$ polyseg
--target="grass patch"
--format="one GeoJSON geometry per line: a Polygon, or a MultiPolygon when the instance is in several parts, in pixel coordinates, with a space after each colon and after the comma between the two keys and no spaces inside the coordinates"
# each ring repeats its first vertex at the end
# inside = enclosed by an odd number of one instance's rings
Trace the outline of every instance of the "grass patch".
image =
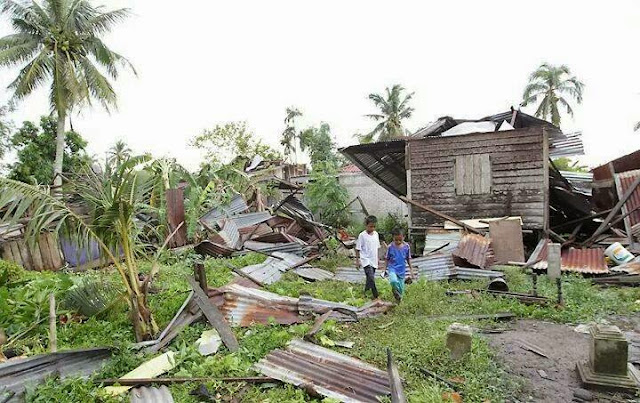
{"type": "MultiPolygon", "coordinates": [[[[445,331],[452,320],[431,320],[426,317],[437,315],[487,314],[508,311],[520,317],[566,323],[582,323],[606,318],[612,315],[630,315],[640,311],[640,288],[595,288],[588,279],[567,275],[563,280],[565,306],[561,308],[523,305],[516,300],[481,294],[448,296],[445,291],[486,287],[486,281],[419,282],[408,286],[406,299],[387,315],[351,324],[326,322],[320,335],[329,340],[347,340],[355,342],[354,348],[337,350],[385,368],[387,347],[391,348],[402,375],[407,380],[406,391],[411,402],[442,401],[442,393],[449,391],[445,386],[423,375],[419,369],[426,368],[447,378],[464,379],[461,389],[467,401],[513,401],[521,389],[521,380],[508,375],[498,363],[485,338],[479,335],[474,336],[471,354],[460,361],[450,361],[444,345],[445,331]]],[[[312,323],[291,326],[263,325],[233,329],[242,348],[232,355],[223,347],[214,356],[200,357],[193,344],[208,325],[202,321],[184,330],[168,347],[177,352],[177,366],[166,376],[235,376],[256,375],[250,367],[273,349],[284,347],[289,340],[304,335],[312,323]]],[[[53,291],[60,300],[78,278],[86,276],[117,282],[117,274],[111,269],[80,274],[14,272],[13,286],[0,286],[0,308],[12,315],[2,315],[0,322],[10,336],[23,331],[47,315],[47,295],[53,291]]],[[[121,376],[153,356],[130,350],[134,335],[123,303],[103,315],[80,322],[72,321],[58,327],[59,350],[95,346],[117,346],[113,359],[93,379],[121,376]]],[[[166,260],[154,285],[159,292],[150,296],[150,305],[161,328],[169,322],[190,291],[186,276],[193,273],[193,258],[187,255],[182,259],[166,260]]],[[[308,283],[288,272],[280,281],[267,287],[269,291],[295,297],[306,294],[319,298],[360,306],[368,301],[363,295],[363,286],[331,281],[308,283]]],[[[57,380],[51,379],[28,394],[28,402],[126,401],[102,396],[99,385],[77,379],[57,380]]],[[[302,390],[288,385],[250,386],[242,401],[271,402],[316,402],[302,390]]],[[[251,254],[233,259],[209,259],[204,263],[210,287],[222,286],[232,279],[232,268],[263,262],[264,256],[251,254]]],[[[47,350],[47,321],[37,325],[13,346],[21,353],[34,354],[47,350]]],[[[531,291],[531,279],[516,268],[505,268],[506,278],[512,292],[527,292],[531,291]]],[[[198,385],[184,384],[169,387],[177,402],[198,402],[197,398],[189,394],[198,385]]],[[[221,396],[237,396],[243,385],[211,383],[205,384],[209,391],[221,396]]],[[[556,284],[541,276],[538,282],[539,294],[556,300],[556,284]]],[[[338,256],[318,262],[325,269],[351,263],[338,256]]],[[[382,299],[392,300],[390,285],[385,280],[377,279],[382,299]]],[[[494,321],[462,321],[480,329],[497,325],[494,321]]],[[[149,270],[149,264],[142,264],[142,270],[149,270]]]]}

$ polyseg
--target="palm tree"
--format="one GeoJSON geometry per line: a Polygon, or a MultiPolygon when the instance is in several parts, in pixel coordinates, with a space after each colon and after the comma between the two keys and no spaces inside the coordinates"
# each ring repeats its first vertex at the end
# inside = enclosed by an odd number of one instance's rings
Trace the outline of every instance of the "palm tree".
{"type": "MultiPolygon", "coordinates": [[[[121,278],[126,291],[136,338],[139,341],[150,339],[159,331],[147,301],[149,281],[139,282],[138,258],[143,256],[145,244],[143,236],[148,229],[140,225],[136,218],[141,213],[149,214],[154,209],[146,203],[152,184],[138,167],[149,162],[150,156],[133,156],[113,170],[107,165],[104,171],[97,173],[88,168],[80,173],[75,173],[67,185],[75,201],[87,208],[89,214],[81,216],[61,199],[51,195],[48,189],[0,177],[0,210],[7,212],[1,217],[1,222],[16,222],[22,219],[26,222],[25,238],[32,243],[37,242],[40,232],[53,230],[85,248],[92,242],[97,242],[105,256],[112,260],[121,278]]],[[[158,272],[158,266],[154,261],[149,280],[158,272]]]]}
{"type": "Polygon", "coordinates": [[[402,125],[402,120],[411,117],[414,109],[408,105],[414,94],[414,93],[407,94],[402,99],[402,93],[406,90],[400,85],[396,84],[391,89],[385,88],[386,94],[370,94],[368,99],[372,100],[376,107],[380,109],[380,113],[365,115],[380,123],[368,134],[360,137],[369,140],[377,136],[377,141],[386,141],[404,136],[405,130],[402,125]]]}
{"type": "Polygon", "coordinates": [[[293,107],[288,107],[286,110],[286,116],[284,122],[286,126],[281,136],[282,136],[281,143],[284,147],[284,153],[285,157],[289,157],[292,152],[294,153],[296,161],[297,163],[297,152],[298,146],[299,136],[296,131],[295,124],[295,119],[303,115],[297,108],[293,107]]]}
{"type": "Polygon", "coordinates": [[[15,32],[0,39],[0,66],[22,66],[18,76],[9,86],[15,100],[19,100],[30,94],[37,88],[44,85],[50,85],[50,104],[57,117],[56,155],[54,165],[54,185],[59,186],[62,182],[63,151],[64,147],[65,119],[75,109],[97,100],[107,110],[116,103],[116,95],[109,81],[98,68],[104,69],[109,77],[117,79],[119,66],[133,68],[126,58],[110,50],[99,38],[130,14],[126,8],[102,13],[102,7],[93,7],[87,0],[44,0],[42,5],[34,0],[28,3],[11,0],[3,0],[0,4],[0,12],[8,14],[15,32]]]}
{"type": "Polygon", "coordinates": [[[573,110],[568,99],[564,96],[574,99],[578,105],[582,103],[584,84],[571,74],[570,69],[565,65],[555,66],[545,63],[530,75],[529,82],[524,91],[521,107],[540,101],[534,116],[547,120],[551,118],[551,123],[558,127],[560,126],[561,118],[558,106],[564,107],[569,115],[573,116],[573,110]]]}
{"type": "Polygon", "coordinates": [[[123,140],[119,140],[107,151],[107,164],[113,167],[117,167],[121,165],[125,161],[131,157],[132,151],[128,146],[123,140]]]}

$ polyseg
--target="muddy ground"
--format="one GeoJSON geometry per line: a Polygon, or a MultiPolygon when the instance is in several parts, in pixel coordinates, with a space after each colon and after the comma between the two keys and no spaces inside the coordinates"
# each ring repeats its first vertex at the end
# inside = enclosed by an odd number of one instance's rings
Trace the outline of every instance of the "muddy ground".
{"type": "MultiPolygon", "coordinates": [[[[519,397],[519,401],[552,402],[565,402],[580,401],[574,399],[574,392],[582,388],[576,368],[576,363],[580,361],[587,362],[589,353],[589,336],[578,332],[574,331],[575,326],[570,326],[531,320],[523,320],[513,323],[505,333],[487,335],[491,346],[495,349],[499,358],[512,374],[522,377],[526,380],[524,393],[519,397]],[[549,358],[543,357],[522,347],[523,342],[538,348],[549,358]]],[[[604,395],[594,396],[594,402],[625,401],[632,396],[616,395],[604,395]]],[[[612,320],[612,324],[623,325],[616,320],[612,320]]]]}

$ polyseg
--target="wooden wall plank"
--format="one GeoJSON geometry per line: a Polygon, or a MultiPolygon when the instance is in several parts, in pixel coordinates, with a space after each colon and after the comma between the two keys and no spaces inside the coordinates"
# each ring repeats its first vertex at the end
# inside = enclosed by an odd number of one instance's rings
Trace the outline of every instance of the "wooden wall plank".
{"type": "Polygon", "coordinates": [[[22,258],[20,252],[17,242],[19,242],[18,240],[14,240],[14,241],[9,242],[13,259],[14,262],[24,267],[24,263],[22,262],[22,258]]]}
{"type": "Polygon", "coordinates": [[[40,271],[44,269],[44,266],[41,254],[39,245],[37,245],[31,249],[31,254],[34,270],[40,271]]]}
{"type": "Polygon", "coordinates": [[[43,265],[41,270],[53,270],[53,263],[50,255],[49,246],[47,241],[47,237],[43,234],[41,234],[39,240],[38,245],[42,259],[43,265]]]}
{"type": "Polygon", "coordinates": [[[34,268],[30,258],[29,247],[26,241],[22,239],[23,240],[16,241],[16,244],[19,250],[22,262],[23,262],[23,267],[28,270],[34,270],[34,268]]]}

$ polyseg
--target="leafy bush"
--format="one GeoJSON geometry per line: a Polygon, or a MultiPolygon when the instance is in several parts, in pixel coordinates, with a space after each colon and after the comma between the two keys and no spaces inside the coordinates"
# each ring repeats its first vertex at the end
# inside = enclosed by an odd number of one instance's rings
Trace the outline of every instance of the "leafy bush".
{"type": "Polygon", "coordinates": [[[401,227],[404,231],[406,235],[408,231],[408,225],[407,221],[398,215],[389,213],[381,219],[378,216],[379,220],[377,230],[384,238],[384,240],[388,243],[392,242],[392,237],[391,233],[394,227],[401,227]]]}
{"type": "Polygon", "coordinates": [[[311,180],[307,187],[306,198],[310,208],[324,224],[339,228],[349,225],[349,215],[346,207],[348,200],[348,194],[346,188],[339,183],[338,178],[338,169],[336,165],[329,163],[324,164],[316,164],[311,175],[311,180]]]}
{"type": "Polygon", "coordinates": [[[22,280],[26,272],[24,268],[17,264],[16,263],[3,260],[0,260],[0,286],[6,285],[6,284],[22,280]]]}

